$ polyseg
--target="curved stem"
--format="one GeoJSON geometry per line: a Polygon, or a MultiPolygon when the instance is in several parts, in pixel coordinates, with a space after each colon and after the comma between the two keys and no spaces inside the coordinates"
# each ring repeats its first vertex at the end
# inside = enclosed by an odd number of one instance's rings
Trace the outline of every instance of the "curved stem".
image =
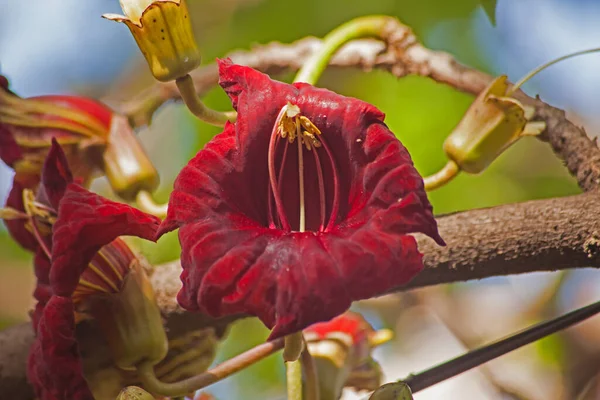
{"type": "Polygon", "coordinates": [[[289,361],[293,361],[297,360],[300,356],[304,346],[302,332],[296,332],[285,337],[285,341],[283,354],[283,358],[286,362],[289,361]]]}
{"type": "Polygon", "coordinates": [[[210,370],[198,375],[178,382],[168,383],[160,381],[155,374],[153,365],[146,363],[140,364],[137,368],[138,375],[145,389],[155,394],[159,394],[165,396],[183,396],[187,394],[198,390],[225,378],[257,362],[283,348],[284,343],[284,339],[277,339],[272,341],[261,344],[237,356],[226,361],[210,370]]]}
{"type": "Polygon", "coordinates": [[[460,170],[457,164],[453,161],[448,161],[444,167],[439,171],[432,175],[424,178],[424,185],[426,191],[431,191],[436,189],[446,184],[450,181],[457,176],[460,170]]]}
{"type": "MultiPolygon", "coordinates": [[[[288,400],[302,400],[302,371],[299,359],[300,356],[303,351],[304,343],[302,332],[301,331],[289,335],[285,337],[285,341],[283,354],[283,358],[285,362],[287,373],[286,371],[288,400]]],[[[301,140],[298,136],[297,140],[301,140]]]]}
{"type": "Polygon", "coordinates": [[[146,191],[140,191],[136,198],[136,202],[139,209],[145,212],[156,216],[160,218],[165,218],[167,214],[168,204],[157,204],[152,197],[152,195],[146,191]]]}
{"type": "Polygon", "coordinates": [[[302,369],[301,364],[299,359],[295,361],[286,362],[286,366],[287,388],[287,400],[302,400],[302,369]]]}
{"type": "Polygon", "coordinates": [[[209,108],[201,101],[196,92],[193,80],[189,74],[184,76],[176,79],[176,84],[178,89],[185,104],[192,113],[201,120],[207,123],[218,126],[224,126],[227,121],[234,122],[238,114],[234,112],[220,112],[209,108]]]}
{"type": "Polygon", "coordinates": [[[408,377],[402,381],[410,386],[413,393],[423,390],[447,379],[451,378],[519,348],[574,325],[600,313],[600,301],[594,303],[548,321],[538,324],[505,338],[466,353],[463,355],[422,372],[408,377]]]}
{"type": "Polygon", "coordinates": [[[357,38],[372,37],[383,38],[390,23],[395,21],[392,17],[384,16],[368,16],[366,17],[359,17],[339,26],[324,37],[322,45],[306,62],[295,77],[294,82],[306,82],[314,85],[318,80],[329,63],[331,57],[346,43],[357,38]]]}

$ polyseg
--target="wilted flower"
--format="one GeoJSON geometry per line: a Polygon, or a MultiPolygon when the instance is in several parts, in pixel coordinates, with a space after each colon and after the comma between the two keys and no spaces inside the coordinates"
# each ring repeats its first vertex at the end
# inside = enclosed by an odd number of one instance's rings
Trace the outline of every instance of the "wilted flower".
{"type": "Polygon", "coordinates": [[[113,353],[115,363],[122,368],[131,368],[142,360],[158,363],[167,352],[166,336],[152,290],[145,273],[143,263],[118,236],[133,235],[152,240],[159,222],[157,218],[145,214],[129,206],[104,199],[73,183],[66,157],[54,139],[44,166],[40,188],[35,199],[28,199],[26,206],[30,213],[31,230],[38,241],[34,263],[38,283],[34,295],[38,302],[32,317],[36,338],[28,360],[28,375],[41,400],[93,399],[83,375],[75,334],[76,313],[88,313],[94,317],[103,331],[113,353]]]}
{"type": "Polygon", "coordinates": [[[444,150],[449,158],[456,163],[459,169],[469,173],[480,173],[486,168],[505,150],[523,136],[540,134],[545,128],[545,124],[541,122],[527,122],[532,116],[532,110],[525,107],[517,100],[510,96],[507,76],[503,75],[497,78],[484,90],[477,97],[454,130],[448,137],[444,144],[444,150]]]}
{"type": "Polygon", "coordinates": [[[244,312],[258,316],[272,330],[271,339],[296,332],[316,322],[329,319],[345,311],[353,300],[368,298],[407,282],[423,268],[422,258],[412,233],[422,232],[442,243],[423,185],[407,151],[383,122],[384,115],[372,105],[302,83],[290,85],[276,81],[250,68],[220,60],[220,85],[225,89],[238,113],[236,124],[228,123],[222,133],[214,137],[179,174],[169,201],[168,214],[160,229],[160,234],[179,228],[179,238],[182,246],[183,286],[177,300],[188,310],[203,310],[213,316],[244,312]],[[291,144],[298,138],[298,152],[291,144]]]}
{"type": "Polygon", "coordinates": [[[106,14],[102,17],[112,20],[125,23],[130,30],[156,79],[163,82],[170,81],[184,76],[199,66],[201,61],[201,56],[195,40],[187,7],[186,0],[120,0],[124,15],[106,14]]]}

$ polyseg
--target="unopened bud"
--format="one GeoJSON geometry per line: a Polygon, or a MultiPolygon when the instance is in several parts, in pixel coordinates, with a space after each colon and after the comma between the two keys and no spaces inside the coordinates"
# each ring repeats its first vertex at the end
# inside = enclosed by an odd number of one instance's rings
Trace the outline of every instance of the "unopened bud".
{"type": "Polygon", "coordinates": [[[474,101],[457,126],[444,142],[444,150],[448,158],[455,162],[462,171],[475,174],[481,172],[487,167],[505,150],[523,136],[540,134],[545,128],[545,124],[541,122],[528,122],[531,113],[517,100],[507,95],[509,87],[506,76],[502,75],[495,79],[474,101]]]}
{"type": "Polygon", "coordinates": [[[392,383],[384,384],[375,391],[369,398],[369,400],[413,400],[412,393],[410,387],[406,384],[402,382],[394,382],[392,383]]]}
{"type": "Polygon", "coordinates": [[[122,0],[123,10],[126,16],[106,14],[102,17],[112,20],[125,23],[129,28],[146,60],[154,77],[161,82],[171,81],[186,75],[200,65],[201,57],[193,32],[188,10],[185,0],[163,0],[151,2],[145,1],[122,0]],[[140,10],[143,3],[150,3],[144,10],[140,10]]]}
{"type": "Polygon", "coordinates": [[[136,386],[130,386],[121,390],[121,391],[115,400],[153,400],[156,398],[141,388],[136,386]]]}
{"type": "Polygon", "coordinates": [[[105,172],[110,185],[117,195],[128,201],[133,201],[140,191],[154,192],[159,182],[158,173],[141,145],[125,116],[115,115],[112,121],[107,147],[103,154],[105,172]]]}
{"type": "Polygon", "coordinates": [[[115,363],[120,369],[132,369],[143,361],[154,365],[164,359],[168,350],[168,343],[160,312],[157,305],[153,289],[144,271],[137,260],[135,263],[124,280],[122,289],[117,293],[113,293],[102,296],[95,296],[90,301],[91,310],[92,314],[98,322],[105,335],[115,363]]]}

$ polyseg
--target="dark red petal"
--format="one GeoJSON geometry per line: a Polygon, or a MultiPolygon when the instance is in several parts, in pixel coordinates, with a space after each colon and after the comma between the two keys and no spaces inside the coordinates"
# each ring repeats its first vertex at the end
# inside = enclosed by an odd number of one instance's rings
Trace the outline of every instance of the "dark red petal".
{"type": "Polygon", "coordinates": [[[16,162],[23,158],[23,154],[21,149],[14,138],[9,128],[1,124],[0,125],[0,159],[10,167],[12,168],[16,162]]]}
{"type": "Polygon", "coordinates": [[[55,138],[52,138],[52,144],[44,163],[41,180],[42,184],[37,194],[37,199],[43,203],[49,205],[56,210],[59,208],[59,204],[65,192],[67,185],[73,181],[73,176],[69,167],[65,154],[55,138]]]}
{"type": "Polygon", "coordinates": [[[93,397],[83,376],[75,334],[74,309],[72,299],[63,297],[53,296],[43,310],[37,329],[37,337],[30,351],[27,369],[28,378],[34,386],[37,396],[42,400],[93,400],[93,397]]]}
{"type": "MultiPolygon", "coordinates": [[[[383,114],[372,105],[305,84],[286,85],[249,68],[223,61],[219,63],[221,85],[230,97],[238,112],[236,124],[230,124],[190,161],[177,178],[169,204],[168,215],[158,234],[178,228],[182,247],[183,287],[178,298],[184,308],[204,310],[214,316],[243,312],[258,316],[272,331],[271,338],[286,335],[319,321],[327,320],[345,311],[352,301],[372,297],[407,282],[423,268],[422,258],[412,233],[421,232],[442,243],[420,176],[414,167],[407,151],[383,122],[383,114]],[[289,100],[324,133],[321,137],[331,149],[340,180],[340,211],[333,228],[323,232],[289,232],[268,228],[267,149],[276,115],[289,100]]],[[[307,186],[307,210],[318,210],[318,195],[307,186]]],[[[297,197],[297,188],[283,185],[283,196],[297,197]]],[[[326,179],[331,182],[331,169],[324,168],[326,179]]],[[[327,186],[327,198],[332,199],[331,185],[327,186]]],[[[322,160],[328,156],[319,148],[322,160]]]]}
{"type": "Polygon", "coordinates": [[[53,228],[52,265],[50,276],[50,282],[55,294],[66,296],[71,295],[79,280],[80,275],[100,248],[121,236],[136,236],[149,240],[155,240],[155,234],[160,222],[157,217],[147,214],[128,205],[111,201],[78,186],[74,184],[69,184],[61,201],[57,220],[53,228]]]}

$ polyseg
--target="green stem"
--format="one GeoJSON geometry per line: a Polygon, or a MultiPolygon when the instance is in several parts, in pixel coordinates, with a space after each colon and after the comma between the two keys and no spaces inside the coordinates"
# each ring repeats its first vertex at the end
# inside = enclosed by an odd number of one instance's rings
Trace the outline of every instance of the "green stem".
{"type": "Polygon", "coordinates": [[[180,92],[182,99],[190,111],[201,120],[207,123],[218,126],[224,126],[227,121],[234,122],[237,116],[236,112],[220,112],[209,108],[201,101],[196,92],[193,80],[189,74],[176,79],[176,84],[180,92]]]}
{"type": "Polygon", "coordinates": [[[450,181],[457,176],[460,170],[457,164],[453,161],[448,161],[444,167],[439,171],[432,175],[424,178],[424,185],[426,191],[431,191],[436,189],[446,184],[450,181]]]}
{"type": "Polygon", "coordinates": [[[302,369],[301,364],[299,360],[286,362],[287,376],[287,395],[288,400],[302,400],[302,369]]]}
{"type": "Polygon", "coordinates": [[[162,382],[156,376],[153,365],[149,363],[142,363],[137,368],[138,375],[144,388],[153,394],[172,397],[185,395],[196,391],[225,378],[257,362],[283,348],[284,343],[284,339],[276,339],[276,340],[264,343],[253,348],[237,356],[226,361],[212,369],[196,376],[178,382],[170,383],[162,382]]]}
{"type": "Polygon", "coordinates": [[[284,337],[285,342],[283,354],[283,358],[285,362],[292,361],[296,361],[300,356],[304,346],[302,332],[297,332],[284,337]]]}
{"type": "Polygon", "coordinates": [[[386,29],[395,19],[388,16],[368,16],[354,19],[339,26],[324,37],[321,47],[313,54],[310,57],[296,75],[294,82],[303,82],[315,85],[318,80],[329,63],[331,58],[343,45],[351,40],[368,37],[374,37],[384,39],[386,35],[386,29]]]}
{"type": "Polygon", "coordinates": [[[411,375],[402,381],[410,386],[413,393],[423,390],[447,379],[451,378],[519,348],[574,325],[600,313],[600,301],[594,303],[553,319],[533,326],[508,337],[471,351],[451,360],[415,375],[411,375]]]}
{"type": "Polygon", "coordinates": [[[157,204],[154,200],[152,196],[149,192],[143,190],[138,193],[136,197],[136,201],[138,208],[145,212],[156,216],[162,219],[166,218],[168,208],[168,204],[157,204]]]}

